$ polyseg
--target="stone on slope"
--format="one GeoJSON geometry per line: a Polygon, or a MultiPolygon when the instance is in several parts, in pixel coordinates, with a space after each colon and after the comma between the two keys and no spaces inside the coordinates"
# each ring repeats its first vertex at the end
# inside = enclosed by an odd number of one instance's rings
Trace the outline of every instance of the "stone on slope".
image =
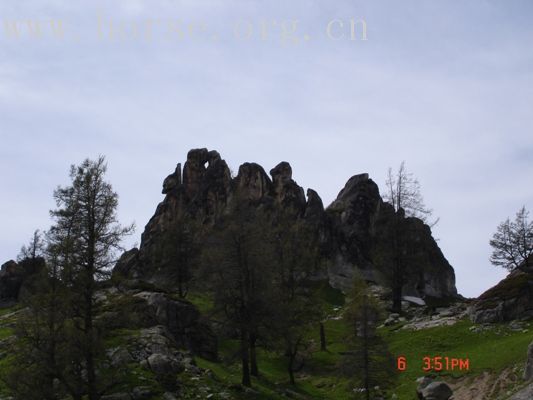
{"type": "Polygon", "coordinates": [[[428,377],[418,378],[419,387],[418,385],[417,390],[417,395],[420,400],[447,400],[451,398],[453,394],[453,392],[449,385],[444,382],[440,381],[434,381],[428,377]]]}
{"type": "Polygon", "coordinates": [[[426,302],[422,299],[418,297],[410,296],[403,296],[402,299],[403,300],[416,305],[419,306],[425,306],[426,304],[426,302]]]}

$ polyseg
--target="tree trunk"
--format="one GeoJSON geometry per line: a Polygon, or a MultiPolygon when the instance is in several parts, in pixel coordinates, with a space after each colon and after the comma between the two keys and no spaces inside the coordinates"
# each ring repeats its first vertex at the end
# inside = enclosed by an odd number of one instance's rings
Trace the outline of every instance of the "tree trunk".
{"type": "Polygon", "coordinates": [[[243,327],[241,330],[241,351],[242,373],[242,385],[247,387],[251,387],[251,380],[249,366],[249,340],[247,331],[243,327]]]}
{"type": "Polygon", "coordinates": [[[295,385],[294,370],[294,365],[295,355],[293,352],[289,352],[288,372],[289,374],[290,383],[291,385],[295,385]]]}
{"type": "Polygon", "coordinates": [[[395,277],[394,279],[395,281],[393,285],[392,296],[393,303],[392,304],[392,311],[395,313],[401,313],[402,307],[402,286],[400,282],[396,282],[396,279],[399,279],[399,277],[395,277]]]}
{"type": "Polygon", "coordinates": [[[94,358],[93,330],[92,303],[92,289],[86,297],[87,306],[85,318],[85,343],[86,349],[85,356],[87,375],[88,396],[89,400],[98,400],[98,394],[96,386],[95,361],[94,358]]]}
{"type": "Polygon", "coordinates": [[[365,394],[366,400],[370,400],[370,394],[369,390],[370,388],[369,375],[370,371],[369,346],[368,340],[369,336],[368,327],[369,329],[368,307],[365,300],[363,312],[363,336],[364,368],[364,378],[365,394]]]}
{"type": "Polygon", "coordinates": [[[327,351],[326,337],[325,332],[325,328],[323,323],[321,321],[320,324],[320,335],[321,351],[327,351]]]}
{"type": "Polygon", "coordinates": [[[253,334],[250,334],[250,367],[251,375],[255,377],[259,377],[259,372],[257,362],[256,346],[257,336],[255,333],[251,333],[253,334]]]}
{"type": "Polygon", "coordinates": [[[401,258],[402,247],[401,242],[401,229],[400,227],[401,221],[397,211],[394,218],[394,226],[393,249],[394,252],[393,257],[393,266],[392,299],[393,302],[392,307],[392,311],[396,313],[401,313],[402,305],[401,303],[404,274],[401,258]]]}

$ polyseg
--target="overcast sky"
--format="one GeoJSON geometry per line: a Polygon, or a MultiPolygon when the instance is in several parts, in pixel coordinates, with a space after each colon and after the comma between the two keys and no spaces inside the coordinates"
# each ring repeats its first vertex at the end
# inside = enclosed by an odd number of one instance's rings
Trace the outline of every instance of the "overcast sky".
{"type": "Polygon", "coordinates": [[[0,262],[14,258],[36,228],[45,229],[50,225],[48,210],[54,207],[52,192],[57,185],[67,183],[69,165],[104,153],[109,162],[109,178],[120,195],[119,216],[124,223],[135,221],[138,229],[127,245],[136,243],[161,198],[161,183],[192,147],[217,149],[235,172],[243,161],[256,161],[268,170],[284,159],[292,164],[294,178],[302,187],[316,189],[327,206],[353,174],[367,172],[382,187],[388,166],[397,167],[403,159],[421,183],[425,201],[441,219],[434,232],[447,259],[455,268],[459,293],[475,297],[505,276],[505,272],[489,264],[489,241],[498,223],[524,206],[533,210],[533,1],[396,1],[346,1],[158,0],[90,1],[56,0],[3,0],[0,4],[0,212],[0,262]],[[351,41],[350,20],[367,22],[367,40],[363,40],[362,23],[357,21],[351,41]],[[64,29],[63,38],[57,32],[59,21],[64,29]],[[37,21],[42,35],[35,38],[37,21]]]}

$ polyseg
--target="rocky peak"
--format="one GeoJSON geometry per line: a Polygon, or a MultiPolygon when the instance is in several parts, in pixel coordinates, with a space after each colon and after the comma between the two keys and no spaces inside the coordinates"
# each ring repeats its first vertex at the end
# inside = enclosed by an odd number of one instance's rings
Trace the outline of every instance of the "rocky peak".
{"type": "Polygon", "coordinates": [[[128,276],[151,281],[164,280],[164,276],[156,278],[158,268],[156,259],[159,243],[169,229],[186,217],[201,223],[206,234],[222,215],[228,212],[228,206],[238,199],[247,199],[258,206],[267,205],[266,210],[279,210],[288,211],[287,218],[297,220],[303,217],[316,230],[329,259],[327,275],[332,286],[347,290],[351,285],[354,271],[359,270],[368,280],[387,285],[387,272],[391,268],[386,262],[379,265],[374,261],[374,252],[377,243],[386,241],[387,232],[393,220],[400,218],[406,225],[406,242],[410,252],[417,255],[419,261],[408,264],[409,274],[404,290],[406,295],[444,297],[456,295],[454,271],[440,251],[427,226],[415,218],[404,218],[396,214],[392,206],[382,201],[377,184],[365,173],[352,176],[331,205],[325,211],[322,201],[316,191],[309,188],[306,199],[303,189],[293,179],[292,168],[288,162],[283,161],[270,170],[271,179],[261,165],[249,162],[243,164],[239,167],[237,176],[232,180],[228,166],[217,151],[202,148],[190,150],[181,175],[181,164],[164,180],[163,187],[164,199],[158,206],[155,214],[145,228],[139,250],[127,254],[121,261],[119,270],[128,276]]]}
{"type": "Polygon", "coordinates": [[[292,178],[292,168],[288,162],[283,161],[269,171],[272,177],[273,183],[273,195],[277,204],[296,212],[297,215],[301,215],[305,210],[306,202],[303,188],[298,185],[292,178]]]}
{"type": "Polygon", "coordinates": [[[305,213],[304,215],[306,219],[315,220],[322,218],[324,214],[324,208],[323,203],[320,197],[317,192],[312,189],[307,189],[307,201],[305,209],[305,213]]]}
{"type": "Polygon", "coordinates": [[[163,183],[163,189],[161,193],[166,194],[170,192],[180,186],[182,182],[181,165],[181,163],[178,163],[176,169],[174,173],[169,175],[165,179],[163,183]]]}
{"type": "Polygon", "coordinates": [[[239,167],[238,174],[235,180],[235,186],[237,194],[240,198],[255,201],[260,200],[271,192],[272,186],[272,182],[262,167],[255,163],[247,163],[249,162],[243,164],[239,167]]]}
{"type": "Polygon", "coordinates": [[[188,152],[187,156],[187,160],[184,166],[183,175],[183,182],[186,194],[191,198],[196,195],[200,187],[200,185],[204,177],[206,169],[206,164],[208,161],[208,151],[205,147],[201,149],[193,149],[188,152]]]}
{"type": "Polygon", "coordinates": [[[275,185],[282,185],[291,181],[292,181],[292,168],[288,162],[282,161],[275,167],[270,170],[270,174],[275,185]]]}

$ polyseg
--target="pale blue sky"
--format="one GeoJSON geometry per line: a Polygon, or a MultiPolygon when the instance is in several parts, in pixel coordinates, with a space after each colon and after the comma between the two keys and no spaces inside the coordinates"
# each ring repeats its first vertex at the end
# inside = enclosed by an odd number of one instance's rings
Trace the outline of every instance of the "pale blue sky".
{"type": "MultiPolygon", "coordinates": [[[[2,192],[0,200],[0,261],[14,258],[35,228],[47,229],[54,187],[67,182],[69,164],[102,154],[108,157],[110,179],[121,197],[120,218],[125,222],[136,221],[139,228],[129,244],[139,241],[143,229],[159,201],[162,180],[195,146],[218,150],[235,171],[242,162],[256,161],[268,170],[281,160],[290,161],[298,184],[317,190],[327,205],[333,200],[350,176],[366,171],[382,187],[388,166],[397,166],[403,160],[421,182],[425,201],[442,218],[435,230],[441,248],[456,271],[458,291],[467,296],[476,296],[506,275],[489,264],[489,240],[498,223],[524,205],[533,210],[533,4],[529,1],[378,1],[260,1],[144,0],[112,1],[3,1],[0,5],[0,181],[2,192]],[[105,23],[153,24],[152,37],[113,39],[99,36],[99,15],[105,23]],[[347,37],[350,17],[367,21],[368,41],[330,40],[326,35],[327,24],[334,19],[344,20],[347,37]],[[169,21],[200,27],[202,22],[207,29],[183,40],[166,32],[169,21]],[[279,37],[280,21],[298,20],[298,44],[282,42],[279,37]],[[245,20],[255,28],[251,40],[235,38],[234,25],[245,20]],[[26,20],[41,20],[42,38],[29,37],[26,20]],[[64,39],[51,36],[49,19],[63,21],[64,39]],[[7,35],[5,22],[19,21],[19,38],[7,35]],[[267,41],[258,37],[263,20],[269,29],[267,41]]],[[[337,23],[333,34],[341,34],[337,23]]]]}

